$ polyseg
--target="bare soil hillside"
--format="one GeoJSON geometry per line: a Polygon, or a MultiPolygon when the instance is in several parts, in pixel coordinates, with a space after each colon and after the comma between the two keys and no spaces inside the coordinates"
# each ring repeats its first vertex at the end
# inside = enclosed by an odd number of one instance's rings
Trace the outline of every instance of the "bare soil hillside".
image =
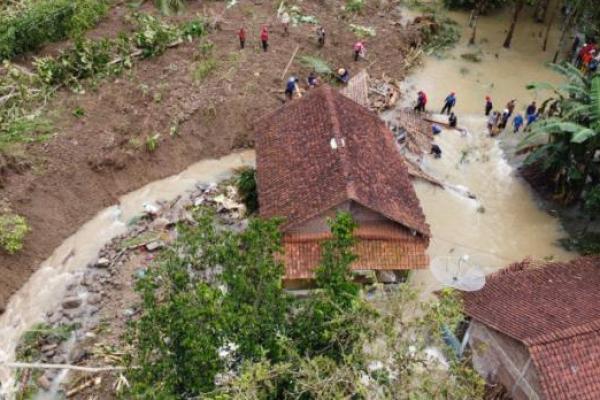
{"type": "MultiPolygon", "coordinates": [[[[32,229],[21,252],[13,256],[0,252],[0,312],[12,293],[22,285],[46,257],[64,240],[101,209],[117,202],[120,196],[149,182],[176,173],[192,163],[205,158],[220,156],[242,147],[252,146],[253,121],[281,105],[283,100],[281,75],[296,46],[300,47],[298,55],[313,55],[325,59],[334,68],[344,66],[354,73],[367,66],[372,76],[386,75],[398,79],[403,78],[402,60],[408,49],[408,35],[397,22],[400,17],[396,10],[384,1],[376,2],[381,6],[368,6],[359,15],[343,12],[343,1],[306,0],[299,3],[304,14],[316,16],[327,30],[327,44],[322,50],[317,47],[313,25],[305,24],[290,27],[290,36],[284,36],[282,27],[276,23],[276,1],[242,1],[226,11],[224,2],[191,1],[184,15],[175,18],[179,20],[202,14],[212,18],[220,16],[220,26],[202,39],[170,49],[162,56],[136,63],[132,70],[77,95],[64,89],[47,108],[56,135],[49,142],[27,145],[20,156],[7,155],[0,157],[0,198],[7,199],[13,210],[26,217],[32,229]],[[357,39],[350,29],[350,22],[376,28],[377,36],[366,40],[369,58],[355,63],[352,59],[352,45],[357,39]],[[271,26],[270,49],[265,54],[259,49],[258,32],[263,23],[271,26]],[[210,57],[217,65],[206,77],[199,79],[194,71],[210,57]],[[248,32],[247,48],[240,51],[236,32],[243,24],[248,32]],[[159,134],[159,147],[151,153],[145,149],[146,139],[159,134]],[[215,44],[210,54],[200,49],[206,40],[215,44]],[[75,109],[82,109],[85,115],[78,117],[72,115],[75,109]]],[[[89,34],[92,38],[113,37],[119,32],[132,29],[126,17],[132,12],[124,3],[114,7],[103,22],[89,34]]],[[[55,54],[69,42],[48,45],[37,54],[55,54]]],[[[308,70],[297,63],[298,56],[288,72],[306,77],[308,70]]],[[[143,11],[154,12],[151,2],[145,2],[143,11]]],[[[26,66],[32,61],[32,54],[19,61],[26,66]]]]}

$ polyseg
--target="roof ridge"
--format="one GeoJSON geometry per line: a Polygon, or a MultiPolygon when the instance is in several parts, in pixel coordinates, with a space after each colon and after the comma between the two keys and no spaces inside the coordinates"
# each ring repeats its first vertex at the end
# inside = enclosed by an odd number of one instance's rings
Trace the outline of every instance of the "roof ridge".
{"type": "Polygon", "coordinates": [[[327,85],[324,89],[324,95],[329,111],[330,120],[332,124],[333,135],[337,143],[337,148],[333,151],[337,152],[342,168],[342,172],[346,181],[345,188],[346,195],[350,200],[355,197],[356,190],[354,186],[354,181],[350,173],[350,168],[346,146],[345,139],[342,135],[341,128],[341,123],[339,119],[338,108],[337,110],[332,91],[334,89],[327,85]]]}
{"type": "Polygon", "coordinates": [[[583,324],[573,326],[569,326],[559,330],[534,336],[523,340],[523,341],[527,346],[542,345],[557,341],[562,340],[596,331],[600,331],[600,316],[599,318],[583,324]]]}

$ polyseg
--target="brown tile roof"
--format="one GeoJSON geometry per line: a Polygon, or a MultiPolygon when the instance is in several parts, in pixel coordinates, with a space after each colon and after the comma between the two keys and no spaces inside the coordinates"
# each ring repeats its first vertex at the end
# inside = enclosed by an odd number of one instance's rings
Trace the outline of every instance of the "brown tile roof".
{"type": "MultiPolygon", "coordinates": [[[[429,260],[425,252],[429,242],[413,235],[406,229],[399,226],[393,226],[380,224],[360,225],[353,234],[357,240],[354,250],[358,257],[352,268],[358,270],[390,270],[419,269],[426,268],[429,264],[429,260]]],[[[289,233],[284,235],[283,243],[284,251],[284,262],[286,266],[286,272],[285,279],[289,280],[300,279],[311,279],[314,275],[314,270],[318,265],[321,259],[321,243],[331,237],[331,233],[325,232],[323,233],[289,233]]]]}
{"type": "Polygon", "coordinates": [[[475,319],[526,344],[538,371],[545,396],[549,399],[600,399],[600,258],[581,258],[565,263],[550,263],[539,267],[528,261],[513,265],[506,270],[491,276],[482,290],[464,295],[466,313],[475,319]]]}
{"type": "Polygon", "coordinates": [[[291,102],[260,121],[257,126],[256,145],[258,191],[261,205],[260,212],[263,217],[283,216],[287,219],[283,230],[296,226],[348,200],[352,200],[384,216],[425,236],[429,236],[429,229],[403,161],[396,148],[391,133],[376,115],[326,85],[311,92],[301,100],[291,102]],[[337,144],[337,148],[332,148],[331,143],[337,144]]]}

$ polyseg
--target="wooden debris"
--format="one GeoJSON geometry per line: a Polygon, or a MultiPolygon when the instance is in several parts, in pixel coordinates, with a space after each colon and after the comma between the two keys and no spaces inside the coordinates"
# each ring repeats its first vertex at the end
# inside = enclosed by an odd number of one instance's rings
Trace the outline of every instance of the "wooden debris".
{"type": "Polygon", "coordinates": [[[90,379],[78,386],[66,392],[66,397],[69,398],[74,396],[85,389],[90,387],[93,386],[98,386],[102,383],[102,378],[99,376],[92,379],[90,379]]]}
{"type": "Polygon", "coordinates": [[[0,363],[0,365],[3,365],[9,368],[18,369],[63,369],[94,373],[109,371],[122,371],[127,369],[124,367],[116,366],[94,367],[79,366],[75,365],[67,364],[36,363],[14,362],[7,362],[5,363],[0,363]]]}

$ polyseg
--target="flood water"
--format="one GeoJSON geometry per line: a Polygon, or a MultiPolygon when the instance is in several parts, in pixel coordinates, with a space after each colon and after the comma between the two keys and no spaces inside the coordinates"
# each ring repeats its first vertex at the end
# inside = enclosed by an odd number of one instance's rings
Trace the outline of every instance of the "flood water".
{"type": "MultiPolygon", "coordinates": [[[[428,110],[439,112],[448,93],[456,92],[458,99],[455,109],[460,125],[470,132],[465,136],[454,130],[445,130],[434,140],[444,151],[441,160],[426,156],[423,169],[460,190],[444,190],[423,182],[416,182],[415,187],[432,232],[432,241],[428,251],[431,259],[448,256],[455,259],[467,253],[471,261],[488,273],[525,258],[565,260],[575,256],[557,245],[557,240],[566,236],[558,220],[539,207],[531,190],[509,164],[500,144],[518,142],[518,136],[505,132],[497,138],[487,136],[486,119],[483,115],[485,95],[491,96],[496,110],[502,111],[510,99],[517,98],[517,112],[521,112],[531,100],[543,100],[545,94],[526,91],[525,84],[536,81],[560,82],[560,77],[543,65],[552,59],[560,34],[556,29],[552,33],[548,52],[541,51],[543,25],[534,23],[529,12],[522,14],[510,51],[502,47],[509,19],[496,16],[480,17],[477,46],[468,46],[470,31],[467,25],[468,15],[457,13],[450,14],[464,29],[460,44],[444,57],[427,56],[423,64],[403,84],[404,106],[411,105],[418,90],[424,90],[429,96],[428,110]],[[467,61],[459,56],[466,53],[479,53],[482,60],[479,64],[467,61]],[[477,199],[472,199],[465,195],[466,191],[473,193],[477,199]]],[[[419,271],[414,275],[415,281],[425,286],[425,293],[441,287],[429,271],[419,271]]]]}
{"type": "MultiPolygon", "coordinates": [[[[544,27],[533,23],[528,15],[522,15],[511,50],[501,48],[509,19],[496,16],[482,17],[479,22],[478,47],[472,48],[465,45],[469,35],[465,14],[451,14],[465,29],[463,40],[446,58],[426,57],[423,67],[416,70],[403,84],[406,105],[410,104],[417,90],[425,90],[429,96],[429,108],[441,108],[443,100],[450,90],[457,92],[459,125],[468,129],[470,135],[462,136],[457,131],[445,131],[435,139],[444,151],[442,159],[424,158],[424,169],[457,190],[444,190],[423,182],[416,182],[415,187],[433,235],[429,251],[431,258],[469,254],[473,262],[490,272],[526,257],[565,259],[575,256],[555,245],[557,240],[565,235],[558,221],[537,206],[534,195],[509,164],[497,139],[488,138],[485,131],[486,120],[483,116],[483,97],[490,94],[500,111],[508,100],[517,98],[519,111],[533,98],[542,99],[543,95],[525,91],[525,84],[532,81],[560,81],[542,64],[552,58],[552,52],[542,53],[539,34],[544,27]],[[481,51],[482,63],[473,63],[463,60],[459,55],[481,51]],[[474,193],[476,200],[465,196],[466,190],[474,193]]],[[[192,188],[197,183],[211,183],[229,175],[234,168],[254,163],[253,151],[231,154],[221,159],[198,162],[180,174],[151,184],[120,199],[120,203],[103,211],[62,244],[21,289],[12,298],[0,320],[0,362],[11,360],[19,337],[58,305],[67,286],[83,272],[87,264],[94,261],[100,249],[112,238],[127,231],[127,221],[141,213],[145,203],[172,199],[192,188]]],[[[441,286],[428,271],[419,271],[414,277],[428,292],[441,286]]],[[[0,368],[0,381],[5,392],[10,385],[10,371],[0,368]]],[[[550,49],[555,49],[558,33],[553,31],[550,49]]]]}
{"type": "Polygon", "coordinates": [[[243,166],[254,165],[254,151],[245,151],[232,154],[217,160],[205,160],[192,165],[180,174],[152,183],[122,197],[119,204],[105,209],[83,226],[78,231],[59,246],[19,291],[12,296],[4,314],[0,315],[0,400],[12,385],[10,370],[1,367],[2,362],[13,360],[16,345],[21,335],[32,326],[41,321],[47,312],[53,310],[59,306],[68,285],[80,277],[88,264],[94,262],[103,246],[113,238],[126,232],[128,221],[143,213],[145,204],[154,204],[158,201],[169,201],[193,189],[196,184],[208,184],[219,181],[231,175],[235,169],[243,166]]]}

